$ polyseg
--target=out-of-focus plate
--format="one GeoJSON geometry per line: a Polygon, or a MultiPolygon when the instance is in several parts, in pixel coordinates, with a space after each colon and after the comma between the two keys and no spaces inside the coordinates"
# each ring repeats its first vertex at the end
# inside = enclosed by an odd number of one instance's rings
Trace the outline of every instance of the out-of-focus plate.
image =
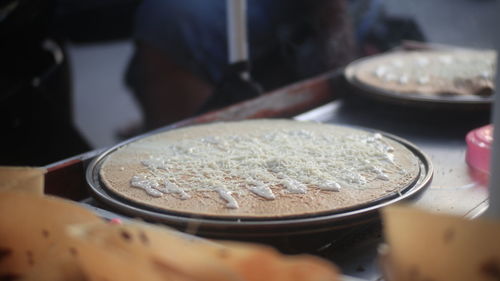
{"type": "Polygon", "coordinates": [[[354,61],[347,66],[344,71],[344,76],[349,86],[353,89],[355,93],[381,102],[385,102],[394,104],[430,108],[442,108],[466,110],[482,110],[490,108],[494,99],[492,94],[488,96],[473,95],[423,94],[416,92],[408,92],[404,93],[386,89],[370,85],[358,79],[356,74],[360,67],[376,59],[382,59],[385,57],[394,55],[392,53],[387,53],[361,58],[354,61]]]}

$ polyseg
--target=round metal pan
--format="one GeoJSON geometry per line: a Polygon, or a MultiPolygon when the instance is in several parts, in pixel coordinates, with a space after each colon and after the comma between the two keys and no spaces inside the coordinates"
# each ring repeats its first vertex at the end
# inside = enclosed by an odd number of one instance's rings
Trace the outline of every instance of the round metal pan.
{"type": "MultiPolygon", "coordinates": [[[[354,208],[341,210],[333,212],[307,216],[266,219],[235,218],[231,219],[203,216],[195,216],[170,212],[146,206],[126,200],[110,191],[102,184],[99,174],[101,165],[108,155],[127,144],[138,139],[136,138],[117,145],[107,150],[93,160],[86,169],[86,179],[92,193],[99,202],[118,212],[133,217],[137,217],[149,221],[162,223],[190,233],[213,238],[249,240],[262,238],[289,237],[301,237],[328,234],[326,238],[331,240],[333,231],[351,229],[357,226],[365,226],[379,220],[379,210],[385,206],[409,199],[413,199],[419,196],[431,182],[433,174],[433,167],[431,161],[421,150],[411,143],[398,137],[385,133],[381,134],[401,144],[410,150],[420,162],[420,172],[415,182],[404,188],[400,192],[354,208]]],[[[150,135],[140,136],[145,137],[150,135]]]]}
{"type": "Polygon", "coordinates": [[[356,94],[382,102],[431,109],[473,110],[480,110],[489,109],[493,102],[493,95],[487,96],[469,95],[471,96],[453,95],[425,95],[417,93],[403,93],[389,90],[369,85],[357,79],[356,73],[360,66],[374,59],[378,59],[385,56],[390,56],[392,53],[388,53],[361,58],[350,63],[344,70],[344,77],[352,91],[356,94]]]}

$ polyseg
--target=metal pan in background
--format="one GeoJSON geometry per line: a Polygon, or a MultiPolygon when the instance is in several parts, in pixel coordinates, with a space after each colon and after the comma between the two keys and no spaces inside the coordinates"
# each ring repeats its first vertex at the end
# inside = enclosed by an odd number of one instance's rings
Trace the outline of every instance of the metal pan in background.
{"type": "Polygon", "coordinates": [[[463,110],[473,111],[480,110],[486,110],[490,109],[493,102],[493,94],[489,96],[484,96],[472,95],[468,96],[452,95],[425,95],[418,93],[403,93],[389,90],[369,85],[356,78],[356,73],[360,66],[374,59],[379,59],[393,54],[391,53],[382,54],[361,58],[350,63],[344,70],[344,77],[351,91],[355,94],[381,102],[398,105],[429,109],[431,110],[436,109],[463,110]]]}
{"type": "MultiPolygon", "coordinates": [[[[106,188],[102,183],[99,175],[100,167],[106,157],[121,147],[133,141],[138,140],[137,138],[119,144],[105,151],[100,155],[92,160],[86,171],[86,180],[95,199],[106,209],[110,209],[126,216],[140,218],[148,221],[166,224],[185,232],[211,238],[254,241],[267,243],[290,252],[304,251],[304,247],[311,248],[318,248],[334,240],[351,233],[356,229],[368,227],[379,223],[380,218],[378,211],[385,206],[405,200],[416,198],[425,190],[432,180],[433,168],[431,161],[421,150],[411,143],[393,135],[382,133],[386,137],[390,138],[408,148],[420,162],[420,173],[414,183],[404,189],[398,194],[367,204],[359,206],[359,208],[343,210],[339,212],[324,213],[317,215],[288,218],[278,218],[263,220],[240,218],[221,218],[201,216],[193,216],[178,214],[135,203],[118,196],[106,188]]],[[[149,136],[145,135],[140,138],[149,136]]]]}

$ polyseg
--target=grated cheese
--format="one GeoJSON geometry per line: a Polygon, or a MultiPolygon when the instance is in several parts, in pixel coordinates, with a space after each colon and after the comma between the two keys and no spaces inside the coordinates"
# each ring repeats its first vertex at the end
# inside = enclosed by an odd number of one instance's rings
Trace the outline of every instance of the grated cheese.
{"type": "MultiPolygon", "coordinates": [[[[340,192],[344,189],[369,189],[372,181],[387,181],[394,177],[404,177],[409,173],[394,161],[394,149],[382,135],[351,129],[336,129],[335,134],[328,130],[323,131],[292,128],[285,128],[277,130],[267,130],[229,135],[188,138],[163,146],[161,149],[155,144],[148,157],[139,161],[147,170],[134,176],[130,181],[131,187],[144,189],[150,196],[158,197],[165,194],[189,201],[193,193],[216,192],[226,203],[226,208],[239,208],[237,198],[243,196],[257,196],[266,200],[275,200],[280,196],[286,194],[292,195],[305,194],[314,188],[327,192],[340,192]]],[[[147,151],[148,143],[139,143],[138,145],[147,151]]]]}

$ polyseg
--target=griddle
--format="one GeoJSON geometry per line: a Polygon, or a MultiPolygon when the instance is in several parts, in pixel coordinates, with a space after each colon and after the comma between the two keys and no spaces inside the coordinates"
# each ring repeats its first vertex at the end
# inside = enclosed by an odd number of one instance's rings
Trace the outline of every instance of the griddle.
{"type": "Polygon", "coordinates": [[[148,137],[155,134],[147,134],[135,139],[121,143],[101,153],[98,157],[94,158],[87,168],[86,177],[87,182],[94,197],[103,204],[131,217],[136,217],[155,222],[163,223],[185,231],[194,231],[193,234],[221,239],[240,239],[269,238],[287,236],[291,239],[295,237],[310,234],[323,234],[347,228],[357,227],[361,225],[371,223],[378,219],[378,212],[382,207],[405,200],[411,199],[421,194],[430,183],[433,175],[432,163],[425,153],[413,144],[396,136],[381,132],[386,137],[395,141],[409,149],[418,160],[420,168],[419,175],[410,185],[402,187],[399,193],[381,197],[371,202],[352,207],[314,215],[300,216],[266,219],[248,218],[242,217],[224,218],[209,216],[194,216],[187,214],[171,212],[128,200],[110,190],[102,183],[99,174],[103,161],[115,151],[128,144],[148,137]]]}
{"type": "MultiPolygon", "coordinates": [[[[408,107],[413,107],[425,110],[449,110],[474,111],[489,110],[493,102],[493,94],[489,95],[453,95],[449,94],[431,95],[424,95],[416,92],[412,93],[403,93],[393,90],[385,89],[369,85],[359,80],[355,74],[359,66],[374,59],[377,59],[392,55],[390,52],[372,56],[360,58],[350,63],[344,70],[344,76],[351,93],[358,95],[363,98],[366,98],[379,103],[388,103],[408,107]]],[[[399,50],[398,53],[404,53],[404,50],[399,50]]]]}
{"type": "MultiPolygon", "coordinates": [[[[485,183],[475,178],[465,161],[465,133],[489,122],[489,112],[452,112],[425,110],[384,103],[375,103],[368,99],[358,98],[347,89],[341,79],[342,71],[335,70],[265,94],[256,98],[215,111],[188,119],[161,129],[173,129],[188,125],[216,121],[258,118],[291,118],[370,128],[403,138],[416,145],[429,159],[434,171],[431,183],[408,202],[424,209],[436,212],[455,214],[468,217],[476,217],[487,209],[488,193],[485,183]]],[[[308,251],[332,260],[342,269],[343,274],[371,280],[375,280],[381,276],[377,264],[377,247],[383,242],[377,212],[373,212],[372,223],[365,221],[358,222],[356,227],[347,223],[344,228],[316,233],[304,226],[305,234],[296,236],[303,240],[290,239],[285,235],[272,237],[263,242],[273,243],[296,252],[308,251]],[[302,243],[311,246],[307,249],[301,248],[302,243]]],[[[89,187],[85,178],[85,174],[91,162],[104,153],[107,149],[91,151],[46,166],[46,193],[63,197],[79,202],[105,217],[128,217],[89,196],[89,187]]],[[[196,233],[196,224],[186,231],[196,233]]],[[[324,223],[325,229],[332,229],[331,223],[324,223]]]]}

